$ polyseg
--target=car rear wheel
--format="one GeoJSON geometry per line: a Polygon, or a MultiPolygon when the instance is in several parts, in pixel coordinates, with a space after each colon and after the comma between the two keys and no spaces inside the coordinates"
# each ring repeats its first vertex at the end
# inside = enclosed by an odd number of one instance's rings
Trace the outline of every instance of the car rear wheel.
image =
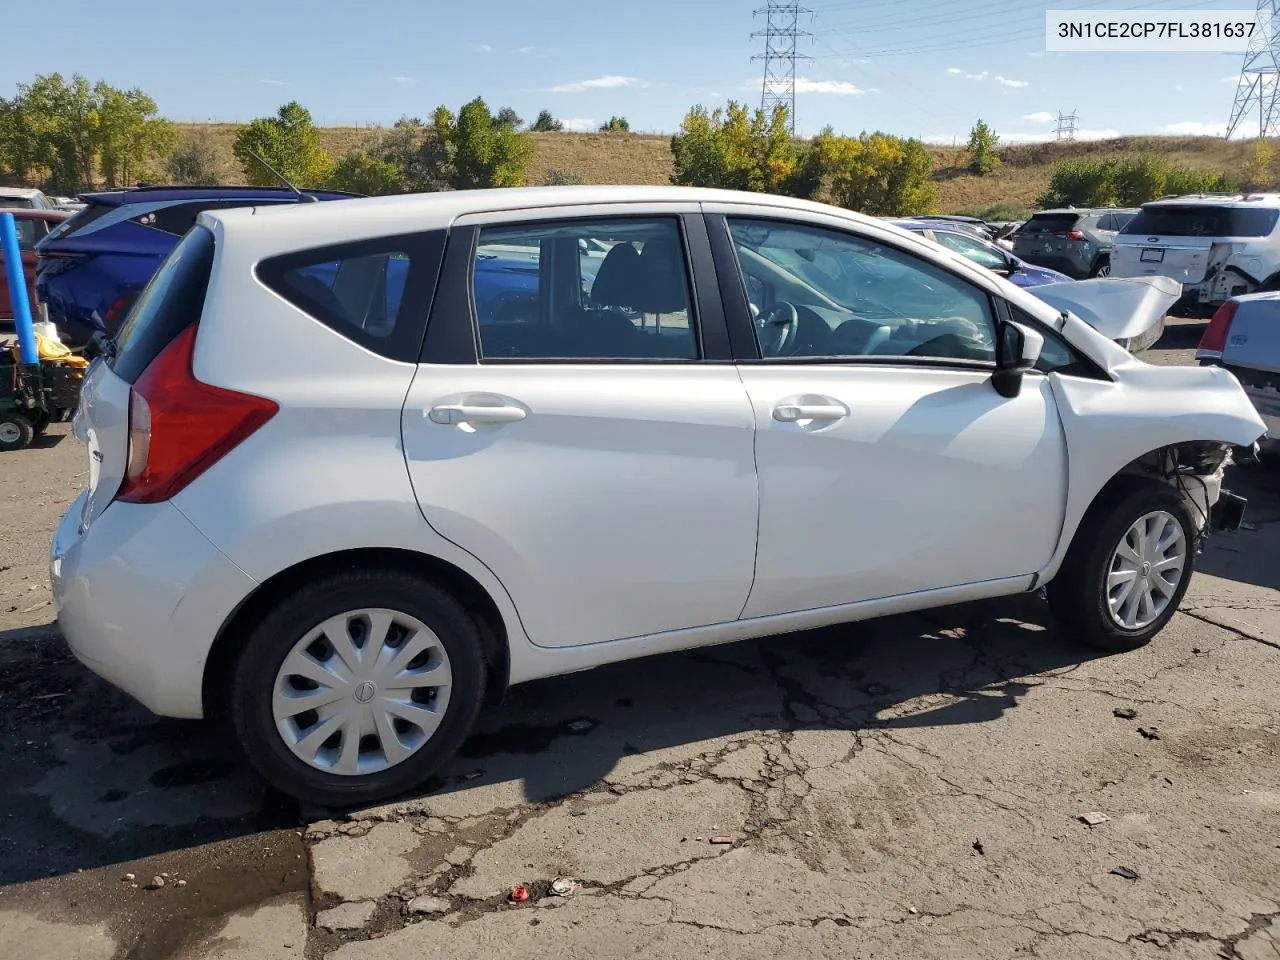
{"type": "Polygon", "coordinates": [[[1109,258],[1104,257],[1099,260],[1090,274],[1091,278],[1104,278],[1109,277],[1111,272],[1109,258]]]}
{"type": "Polygon", "coordinates": [[[479,632],[471,616],[447,593],[428,581],[396,570],[348,571],[314,583],[285,598],[253,631],[239,656],[232,678],[232,715],[237,735],[251,763],[271,786],[300,800],[330,806],[350,806],[383,800],[411,790],[452,757],[472,728],[482,702],[486,670],[479,632]]]}
{"type": "Polygon", "coordinates": [[[31,443],[35,434],[34,427],[31,421],[21,414],[14,412],[0,413],[0,451],[9,451],[23,449],[31,443]]]}
{"type": "Polygon", "coordinates": [[[1170,621],[1186,592],[1194,567],[1195,529],[1184,499],[1162,485],[1146,483],[1116,491],[1092,507],[1078,529],[1059,574],[1046,587],[1053,613],[1083,642],[1108,651],[1129,651],[1145,645],[1170,621]]]}

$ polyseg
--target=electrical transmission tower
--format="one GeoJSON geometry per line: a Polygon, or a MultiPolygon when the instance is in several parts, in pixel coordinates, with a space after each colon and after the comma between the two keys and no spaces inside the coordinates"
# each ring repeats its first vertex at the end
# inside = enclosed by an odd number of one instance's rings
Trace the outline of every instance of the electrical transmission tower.
{"type": "Polygon", "coordinates": [[[1056,136],[1056,140],[1061,141],[1074,141],[1077,128],[1078,115],[1074,109],[1071,115],[1065,115],[1060,111],[1057,119],[1056,136]]]}
{"type": "Polygon", "coordinates": [[[794,2],[775,2],[771,0],[767,5],[752,12],[754,17],[765,16],[765,29],[752,33],[752,38],[764,37],[765,52],[754,55],[751,60],[764,60],[764,74],[762,88],[762,108],[768,116],[779,103],[787,108],[790,133],[795,134],[795,88],[797,60],[813,59],[797,50],[799,37],[812,37],[811,32],[799,30],[801,16],[813,12],[794,2]]]}
{"type": "Polygon", "coordinates": [[[1226,135],[1227,139],[1256,111],[1259,127],[1259,137],[1276,136],[1280,131],[1280,0],[1257,0],[1257,29],[1247,48],[1226,135]]]}

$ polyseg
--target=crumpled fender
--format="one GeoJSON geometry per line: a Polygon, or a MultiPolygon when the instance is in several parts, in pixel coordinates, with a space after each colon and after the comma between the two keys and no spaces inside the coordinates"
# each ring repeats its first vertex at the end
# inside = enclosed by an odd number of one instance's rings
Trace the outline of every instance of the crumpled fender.
{"type": "Polygon", "coordinates": [[[1171,278],[1160,276],[1131,278],[1106,278],[1046,284],[1028,288],[1028,292],[1060,310],[1071,312],[1111,340],[1132,340],[1149,331],[1161,322],[1171,307],[1182,295],[1182,285],[1171,278]]]}

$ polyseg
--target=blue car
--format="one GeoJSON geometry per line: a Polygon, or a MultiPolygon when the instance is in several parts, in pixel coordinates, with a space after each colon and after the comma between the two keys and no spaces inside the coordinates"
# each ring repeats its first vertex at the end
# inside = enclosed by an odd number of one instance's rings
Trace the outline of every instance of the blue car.
{"type": "MultiPolygon", "coordinates": [[[[36,292],[64,342],[73,347],[84,346],[98,332],[114,336],[132,304],[181,237],[193,226],[198,215],[204,210],[301,202],[299,194],[285,188],[238,186],[158,187],[133,188],[81,195],[84,207],[36,244],[37,262],[36,292]]],[[[302,194],[318,201],[340,200],[360,195],[336,191],[308,190],[302,194]]]]}
{"type": "Polygon", "coordinates": [[[1070,282],[1072,278],[1060,272],[1031,264],[993,243],[982,240],[941,220],[896,219],[888,221],[896,226],[921,234],[981,266],[999,273],[1020,287],[1032,287],[1048,283],[1070,282]]]}

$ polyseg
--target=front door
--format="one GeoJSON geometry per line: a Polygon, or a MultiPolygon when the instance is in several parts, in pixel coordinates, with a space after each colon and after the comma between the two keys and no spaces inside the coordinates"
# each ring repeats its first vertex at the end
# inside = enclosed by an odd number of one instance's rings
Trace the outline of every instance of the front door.
{"type": "Polygon", "coordinates": [[[756,578],[744,617],[772,615],[1034,574],[1049,560],[1059,540],[1066,492],[1066,444],[1048,380],[1041,372],[1028,375],[1018,398],[1004,399],[990,385],[996,351],[995,303],[987,291],[933,260],[883,241],[811,223],[729,216],[727,228],[749,299],[759,313],[753,326],[762,358],[739,367],[756,413],[760,524],[756,578]]]}
{"type": "Polygon", "coordinates": [[[735,620],[747,601],[754,563],[757,501],[751,405],[729,354],[712,270],[695,285],[690,263],[698,251],[709,262],[702,219],[683,210],[584,217],[580,207],[557,216],[541,213],[462,220],[453,230],[424,352],[428,362],[441,342],[454,353],[420,365],[405,404],[403,435],[409,470],[425,519],[434,529],[488,566],[508,590],[531,641],[549,647],[595,643],[735,620]]]}

